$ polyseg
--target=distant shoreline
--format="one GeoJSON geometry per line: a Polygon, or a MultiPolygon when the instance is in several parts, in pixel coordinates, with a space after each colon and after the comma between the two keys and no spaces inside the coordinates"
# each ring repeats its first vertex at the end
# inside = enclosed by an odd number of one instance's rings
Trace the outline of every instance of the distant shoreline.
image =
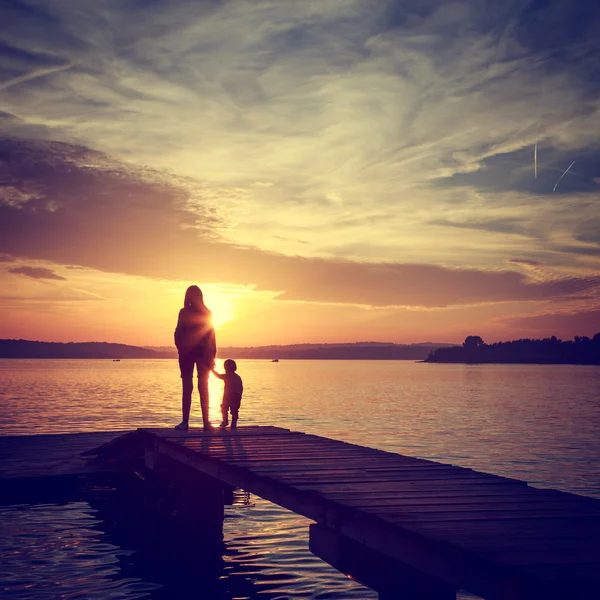
{"type": "MultiPolygon", "coordinates": [[[[573,341],[562,341],[555,337],[538,340],[523,339],[486,345],[479,336],[469,336],[462,345],[454,345],[429,342],[410,345],[374,342],[358,342],[350,344],[302,344],[252,347],[220,347],[217,353],[218,358],[248,359],[278,361],[283,360],[410,360],[426,363],[467,364],[567,364],[600,365],[600,333],[592,337],[575,337],[573,341]]],[[[136,359],[176,359],[178,355],[175,347],[142,347],[106,342],[48,342],[2,339],[0,343],[0,358],[13,359],[102,359],[113,360],[136,359]]]]}
{"type": "MultiPolygon", "coordinates": [[[[250,347],[223,347],[218,349],[218,358],[281,360],[321,359],[326,360],[412,360],[423,361],[435,349],[449,345],[430,343],[404,345],[400,344],[371,342],[358,342],[353,344],[309,344],[250,347]]],[[[171,359],[178,357],[176,348],[149,348],[104,342],[45,342],[26,340],[5,340],[0,340],[0,358],[45,359],[171,359]]]]}

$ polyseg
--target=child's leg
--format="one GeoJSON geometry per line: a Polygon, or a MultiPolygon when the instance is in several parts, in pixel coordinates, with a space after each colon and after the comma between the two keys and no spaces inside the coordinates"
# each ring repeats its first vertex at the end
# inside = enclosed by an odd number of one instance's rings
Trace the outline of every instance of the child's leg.
{"type": "Polygon", "coordinates": [[[230,404],[231,408],[232,420],[232,428],[236,428],[238,419],[241,402],[241,396],[237,396],[239,397],[232,398],[230,404]]]}
{"type": "Polygon", "coordinates": [[[228,406],[224,401],[221,405],[222,423],[221,421],[220,427],[225,428],[228,424],[228,406]]]}
{"type": "Polygon", "coordinates": [[[239,410],[241,405],[241,395],[231,398],[230,403],[232,418],[232,428],[234,429],[236,428],[239,414],[239,410]]]}

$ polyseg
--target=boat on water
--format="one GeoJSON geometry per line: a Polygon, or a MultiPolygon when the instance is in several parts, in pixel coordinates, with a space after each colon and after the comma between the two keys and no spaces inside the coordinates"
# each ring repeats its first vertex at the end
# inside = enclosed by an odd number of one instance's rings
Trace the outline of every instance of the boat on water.
{"type": "Polygon", "coordinates": [[[272,359],[271,362],[279,362],[279,359],[275,358],[276,359],[272,359]]]}

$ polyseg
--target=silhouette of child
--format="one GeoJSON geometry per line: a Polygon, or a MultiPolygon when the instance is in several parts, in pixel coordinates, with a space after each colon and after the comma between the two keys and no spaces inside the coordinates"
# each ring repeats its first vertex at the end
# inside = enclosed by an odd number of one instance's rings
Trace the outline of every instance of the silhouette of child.
{"type": "Polygon", "coordinates": [[[236,429],[243,390],[243,383],[241,377],[236,373],[237,365],[235,361],[231,359],[226,359],[223,365],[225,370],[224,374],[217,373],[213,367],[212,371],[215,376],[224,381],[224,389],[223,398],[221,406],[222,420],[220,427],[225,428],[228,424],[228,415],[230,410],[232,415],[231,429],[236,429]]]}

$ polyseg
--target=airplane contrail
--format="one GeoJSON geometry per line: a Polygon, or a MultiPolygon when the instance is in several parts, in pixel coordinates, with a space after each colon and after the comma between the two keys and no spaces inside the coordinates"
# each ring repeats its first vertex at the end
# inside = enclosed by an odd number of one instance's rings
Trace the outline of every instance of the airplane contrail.
{"type": "Polygon", "coordinates": [[[575,163],[575,161],[573,161],[569,166],[563,173],[559,178],[556,183],[553,189],[555,192],[558,185],[561,180],[571,168],[575,163]]]}
{"type": "Polygon", "coordinates": [[[15,85],[34,79],[53,73],[67,70],[74,66],[76,62],[70,62],[57,66],[37,69],[16,77],[0,82],[0,90],[7,89],[15,85]]]}
{"type": "Polygon", "coordinates": [[[536,141],[534,149],[534,176],[536,180],[537,178],[537,141],[536,141]]]}

